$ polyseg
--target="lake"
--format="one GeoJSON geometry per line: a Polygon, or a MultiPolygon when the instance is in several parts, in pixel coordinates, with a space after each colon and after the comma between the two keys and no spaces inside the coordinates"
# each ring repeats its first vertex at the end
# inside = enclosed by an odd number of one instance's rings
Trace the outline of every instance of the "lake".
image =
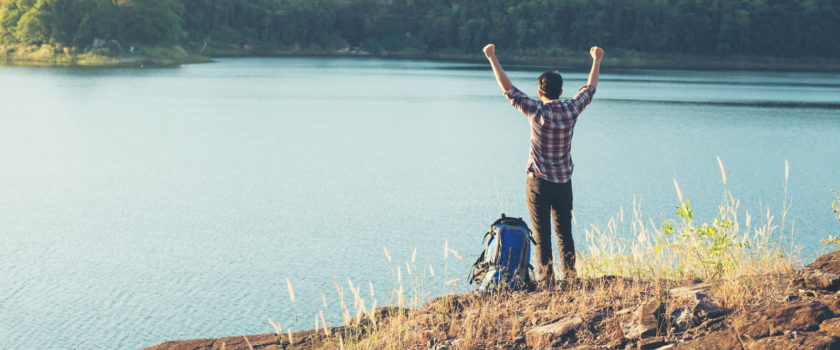
{"type": "MultiPolygon", "coordinates": [[[[267,318],[278,320],[285,329],[312,329],[314,316],[327,302],[327,322],[338,325],[341,315],[334,279],[351,301],[349,279],[367,296],[372,285],[381,307],[395,283],[397,264],[403,279],[426,274],[423,290],[434,296],[466,288],[446,281],[464,277],[481,248],[483,233],[498,215],[528,216],[524,192],[529,130],[527,121],[503,98],[487,64],[352,58],[252,58],[160,69],[120,68],[56,68],[0,66],[0,348],[136,349],[169,340],[272,332],[267,318]],[[464,258],[443,255],[446,244],[464,258]],[[290,301],[287,279],[295,289],[296,303],[290,301]],[[382,247],[387,248],[393,260],[390,265],[382,247]]],[[[674,177],[701,220],[713,219],[724,189],[716,158],[720,157],[730,174],[728,188],[741,202],[741,211],[780,213],[785,191],[785,160],[790,161],[789,218],[806,264],[825,248],[818,239],[840,234],[840,225],[831,214],[832,189],[840,191],[840,72],[621,70],[604,65],[596,98],[578,120],[573,143],[576,239],[581,246],[584,229],[605,223],[639,198],[644,214],[657,222],[675,215],[674,177]]],[[[534,97],[539,67],[506,67],[514,84],[534,97]]],[[[564,74],[566,99],[585,83],[587,69],[559,67],[564,74]]]]}

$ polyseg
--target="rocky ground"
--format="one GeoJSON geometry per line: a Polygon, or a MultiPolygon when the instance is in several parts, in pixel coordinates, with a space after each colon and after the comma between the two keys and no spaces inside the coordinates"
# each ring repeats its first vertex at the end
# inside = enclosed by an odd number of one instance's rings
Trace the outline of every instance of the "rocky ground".
{"type": "Polygon", "coordinates": [[[747,281],[695,281],[682,283],[678,288],[670,281],[636,281],[615,277],[581,280],[577,286],[560,285],[557,291],[517,292],[498,299],[474,293],[437,298],[418,310],[378,309],[376,341],[369,339],[370,327],[355,325],[294,333],[290,342],[289,335],[269,334],[166,342],[149,348],[156,350],[209,349],[298,349],[354,347],[359,348],[468,349],[540,349],[553,348],[600,349],[840,349],[840,250],[817,258],[813,263],[793,273],[771,276],[756,276],[747,281]],[[355,334],[354,339],[338,338],[339,334],[355,334]],[[494,312],[493,307],[505,306],[506,312],[494,312]],[[400,338],[390,342],[388,337],[400,338]]]}

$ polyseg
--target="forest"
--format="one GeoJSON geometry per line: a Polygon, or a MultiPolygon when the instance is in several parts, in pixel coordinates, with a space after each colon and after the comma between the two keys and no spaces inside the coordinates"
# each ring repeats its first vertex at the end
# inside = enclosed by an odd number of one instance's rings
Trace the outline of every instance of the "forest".
{"type": "Polygon", "coordinates": [[[832,57],[840,54],[840,0],[354,0],[0,0],[0,45],[50,45],[86,49],[95,39],[116,40],[124,45],[182,45],[188,48],[200,47],[202,43],[220,46],[250,45],[268,52],[289,51],[326,51],[352,48],[369,52],[467,53],[476,51],[489,42],[495,42],[500,49],[525,55],[551,53],[566,49],[584,49],[592,45],[645,52],[663,52],[725,56],[742,55],[761,55],[777,57],[832,57]]]}

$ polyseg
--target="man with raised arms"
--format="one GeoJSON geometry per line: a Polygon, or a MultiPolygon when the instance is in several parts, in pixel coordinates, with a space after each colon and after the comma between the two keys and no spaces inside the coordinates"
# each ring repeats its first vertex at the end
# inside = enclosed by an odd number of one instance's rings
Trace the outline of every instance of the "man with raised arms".
{"type": "Polygon", "coordinates": [[[555,282],[551,237],[551,214],[559,246],[564,279],[573,280],[577,275],[575,267],[575,250],[572,232],[572,205],[573,201],[571,177],[574,166],[570,154],[571,142],[575,124],[579,115],[592,100],[598,83],[600,63],[605,51],[598,47],[592,47],[589,52],[593,60],[588,82],[571,99],[561,100],[563,79],[558,71],[551,71],[541,74],[538,79],[539,100],[531,99],[512,84],[495,55],[495,44],[488,44],[483,50],[491,65],[499,86],[515,108],[525,115],[530,124],[530,149],[527,167],[527,199],[536,245],[536,257],[538,261],[538,270],[542,287],[554,288],[555,282]]]}

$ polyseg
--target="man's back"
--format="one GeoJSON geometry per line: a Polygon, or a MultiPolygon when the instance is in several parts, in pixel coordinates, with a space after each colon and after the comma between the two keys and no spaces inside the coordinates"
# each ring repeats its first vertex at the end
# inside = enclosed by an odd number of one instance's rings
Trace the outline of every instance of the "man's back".
{"type": "Polygon", "coordinates": [[[515,108],[522,112],[530,122],[531,130],[531,141],[527,171],[533,173],[537,176],[546,180],[557,183],[564,183],[570,180],[574,165],[570,155],[572,137],[575,124],[579,115],[592,100],[596,88],[591,85],[584,85],[572,99],[564,100],[557,99],[548,101],[535,100],[530,98],[514,86],[504,94],[515,108]]]}

